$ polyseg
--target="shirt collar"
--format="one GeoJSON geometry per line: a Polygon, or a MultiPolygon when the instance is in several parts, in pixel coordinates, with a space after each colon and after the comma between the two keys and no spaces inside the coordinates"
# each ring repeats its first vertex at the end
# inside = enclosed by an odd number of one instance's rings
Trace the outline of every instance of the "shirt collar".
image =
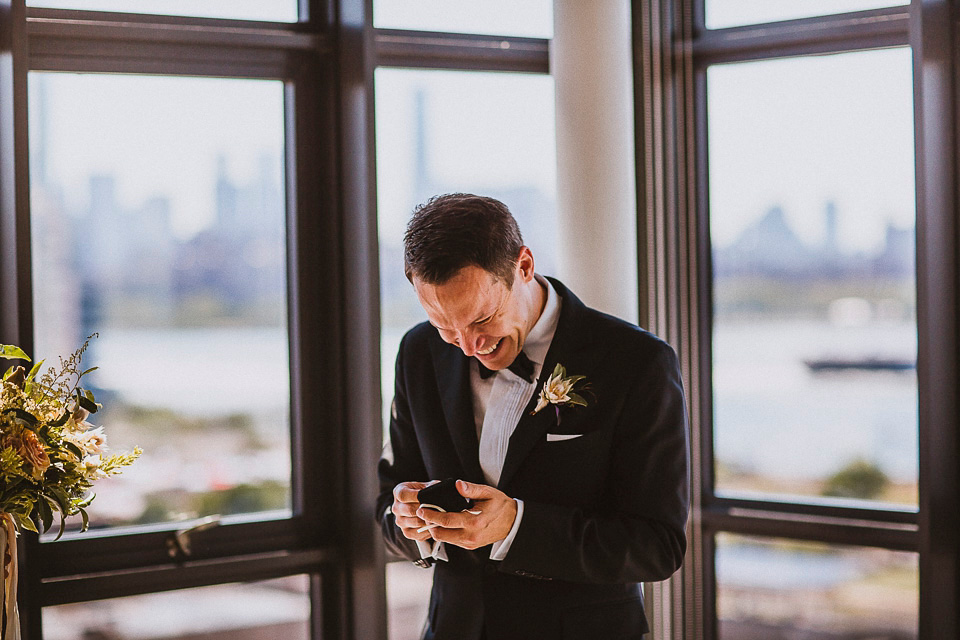
{"type": "Polygon", "coordinates": [[[537,273],[536,278],[539,283],[546,288],[546,301],[543,311],[527,337],[523,349],[527,356],[536,366],[534,373],[534,379],[538,378],[557,327],[560,315],[560,308],[561,302],[560,297],[550,282],[537,273]]]}

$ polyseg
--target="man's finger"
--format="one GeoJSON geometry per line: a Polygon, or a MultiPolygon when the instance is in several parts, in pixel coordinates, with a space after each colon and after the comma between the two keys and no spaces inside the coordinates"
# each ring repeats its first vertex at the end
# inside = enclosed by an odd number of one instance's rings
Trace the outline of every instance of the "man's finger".
{"type": "Polygon", "coordinates": [[[393,493],[395,500],[405,503],[413,503],[418,502],[417,493],[418,495],[419,490],[427,486],[426,483],[418,482],[404,482],[395,486],[393,493]]]}
{"type": "Polygon", "coordinates": [[[500,492],[496,489],[487,485],[470,483],[459,479],[456,484],[458,491],[462,497],[477,500],[481,500],[493,498],[500,492]]]}
{"type": "Polygon", "coordinates": [[[423,520],[417,517],[396,517],[395,520],[397,525],[401,528],[418,529],[422,527],[426,524],[423,520]]]}
{"type": "Polygon", "coordinates": [[[418,503],[408,503],[394,502],[394,503],[391,509],[394,515],[400,517],[416,517],[420,504],[418,503]]]}
{"type": "Polygon", "coordinates": [[[452,529],[437,527],[426,532],[435,540],[443,542],[467,549],[474,549],[481,545],[475,543],[470,532],[460,529],[452,529]]]}
{"type": "Polygon", "coordinates": [[[420,532],[416,529],[412,528],[402,528],[401,532],[407,539],[416,540],[427,540],[431,538],[431,532],[429,531],[420,532]]]}
{"type": "Polygon", "coordinates": [[[464,528],[476,521],[476,515],[465,512],[442,512],[427,508],[422,508],[417,511],[417,516],[424,520],[427,524],[436,524],[446,528],[464,528]]]}

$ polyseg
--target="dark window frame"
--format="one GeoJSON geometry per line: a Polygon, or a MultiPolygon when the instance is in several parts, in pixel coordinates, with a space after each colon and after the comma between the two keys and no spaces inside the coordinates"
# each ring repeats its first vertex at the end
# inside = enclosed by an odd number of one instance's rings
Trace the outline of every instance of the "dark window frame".
{"type": "Polygon", "coordinates": [[[641,314],[650,327],[678,346],[690,395],[692,424],[693,496],[691,547],[684,570],[667,585],[653,588],[654,612],[674,623],[657,637],[717,639],[714,534],[726,532],[915,551],[920,559],[919,638],[953,638],[958,634],[958,561],[960,548],[955,507],[960,491],[956,466],[960,361],[957,348],[958,298],[957,150],[957,3],[933,0],[917,0],[905,6],[713,30],[704,28],[704,0],[662,0],[653,4],[636,0],[634,6],[637,127],[641,314]],[[917,510],[869,504],[862,507],[813,500],[717,495],[714,490],[711,355],[712,314],[707,157],[706,70],[710,65],[887,48],[911,45],[914,57],[915,146],[917,151],[917,256],[919,431],[919,504],[917,510]],[[651,181],[648,174],[659,169],[661,178],[651,181]],[[654,78],[657,89],[640,89],[654,78]]]}
{"type": "Polygon", "coordinates": [[[548,41],[540,39],[373,29],[371,0],[299,0],[301,22],[283,23],[25,7],[25,0],[0,0],[0,192],[0,299],[6,312],[0,316],[1,339],[32,349],[32,316],[26,78],[29,71],[50,71],[276,79],[285,82],[286,171],[293,489],[294,517],[275,519],[266,515],[237,516],[196,538],[191,559],[174,562],[166,555],[166,541],[177,525],[169,524],[89,534],[48,545],[29,534],[22,537],[20,604],[25,639],[42,638],[42,606],[305,573],[311,576],[312,636],[327,638],[387,638],[383,548],[371,518],[376,486],[372,471],[380,454],[379,297],[373,109],[373,69],[379,66],[548,73],[548,41]],[[325,389],[323,405],[310,389],[325,389]]]}

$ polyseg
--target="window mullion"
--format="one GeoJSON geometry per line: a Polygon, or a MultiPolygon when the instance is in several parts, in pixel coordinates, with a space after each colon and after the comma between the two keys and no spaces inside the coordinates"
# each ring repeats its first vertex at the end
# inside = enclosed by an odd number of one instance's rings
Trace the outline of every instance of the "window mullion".
{"type": "Polygon", "coordinates": [[[895,7],[848,14],[833,15],[765,24],[714,30],[704,29],[696,33],[693,43],[693,55],[698,66],[722,63],[828,53],[901,46],[907,44],[909,31],[909,7],[895,7]]]}

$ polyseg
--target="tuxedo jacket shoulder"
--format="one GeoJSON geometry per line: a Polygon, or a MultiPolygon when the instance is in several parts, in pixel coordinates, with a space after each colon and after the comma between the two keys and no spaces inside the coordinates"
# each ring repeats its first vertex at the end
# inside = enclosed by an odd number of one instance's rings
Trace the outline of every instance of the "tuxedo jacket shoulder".
{"type": "MultiPolygon", "coordinates": [[[[579,637],[564,630],[582,624],[596,636],[598,627],[615,638],[620,629],[646,627],[637,583],[665,579],[679,567],[686,547],[684,531],[688,506],[687,420],[679,368],[674,350],[654,335],[627,322],[589,308],[558,281],[550,279],[561,298],[560,319],[533,396],[510,439],[498,489],[525,502],[523,519],[506,559],[498,564],[488,560],[489,548],[471,552],[448,545],[449,563],[437,563],[430,624],[436,638],[468,638],[452,628],[454,619],[486,627],[490,638],[579,637]],[[586,407],[551,405],[534,414],[537,393],[558,362],[571,375],[584,375],[586,407]],[[542,635],[544,628],[554,628],[556,635],[542,635]]],[[[390,445],[379,465],[381,492],[378,505],[385,540],[395,551],[416,560],[417,546],[400,534],[389,511],[393,487],[401,481],[424,481],[453,477],[483,484],[469,379],[470,358],[441,339],[435,328],[425,323],[412,328],[403,339],[397,358],[395,397],[391,412],[390,445]]]]}

